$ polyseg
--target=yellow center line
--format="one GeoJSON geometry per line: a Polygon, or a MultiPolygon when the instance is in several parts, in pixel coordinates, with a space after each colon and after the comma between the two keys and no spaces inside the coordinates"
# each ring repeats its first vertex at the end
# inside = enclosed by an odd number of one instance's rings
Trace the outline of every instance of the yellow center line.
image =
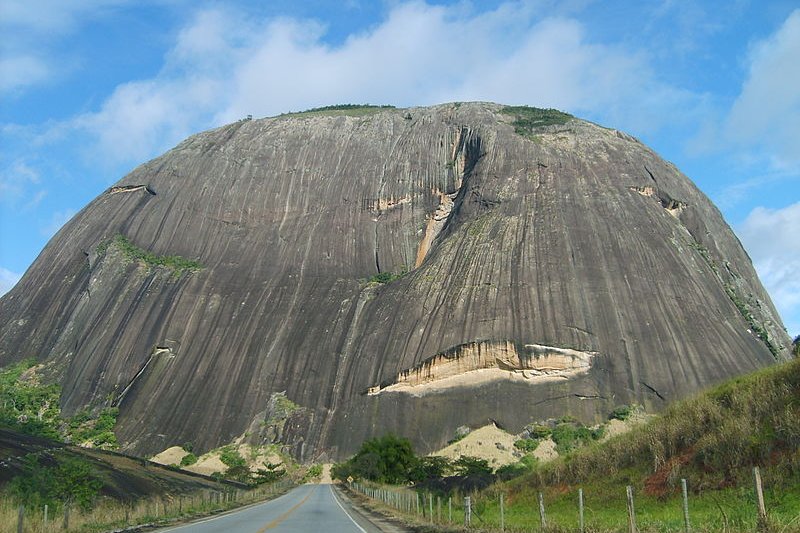
{"type": "Polygon", "coordinates": [[[319,486],[315,484],[311,491],[298,503],[292,507],[287,511],[272,521],[262,528],[257,531],[257,533],[264,533],[268,530],[274,528],[282,522],[286,520],[292,513],[305,503],[317,488],[319,486]]]}

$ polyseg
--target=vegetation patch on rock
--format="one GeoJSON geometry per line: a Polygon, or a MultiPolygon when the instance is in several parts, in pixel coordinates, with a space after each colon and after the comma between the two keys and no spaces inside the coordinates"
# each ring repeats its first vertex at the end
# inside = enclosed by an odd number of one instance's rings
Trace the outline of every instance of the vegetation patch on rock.
{"type": "Polygon", "coordinates": [[[0,426],[30,435],[104,449],[116,449],[118,445],[114,430],[118,413],[117,407],[104,407],[97,409],[83,409],[72,417],[66,418],[61,417],[60,400],[61,387],[57,384],[45,383],[39,372],[41,368],[31,359],[27,359],[0,369],[0,426]]]}
{"type": "Polygon", "coordinates": [[[561,125],[565,124],[574,117],[567,113],[551,108],[541,108],[525,106],[506,106],[501,111],[502,113],[513,117],[513,125],[516,133],[525,137],[532,138],[538,130],[546,126],[561,125]]]}
{"type": "Polygon", "coordinates": [[[119,234],[108,241],[99,245],[97,249],[98,254],[102,255],[112,246],[117,248],[128,260],[137,261],[149,267],[161,267],[169,270],[178,275],[187,272],[194,272],[202,269],[203,265],[197,261],[174,255],[168,255],[160,256],[147,251],[139,247],[123,235],[119,234]]]}
{"type": "Polygon", "coordinates": [[[338,115],[357,116],[368,115],[382,110],[395,109],[395,106],[391,105],[355,104],[338,104],[334,105],[324,106],[307,109],[303,111],[288,113],[281,116],[303,116],[326,115],[338,115]]]}

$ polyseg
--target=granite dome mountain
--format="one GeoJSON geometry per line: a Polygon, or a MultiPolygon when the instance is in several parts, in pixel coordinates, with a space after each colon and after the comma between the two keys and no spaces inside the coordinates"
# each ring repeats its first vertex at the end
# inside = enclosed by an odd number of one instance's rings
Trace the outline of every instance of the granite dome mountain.
{"type": "Polygon", "coordinates": [[[31,356],[43,364],[41,372],[61,382],[64,412],[114,405],[121,408],[117,436],[125,449],[147,455],[190,440],[199,451],[237,439],[284,442],[300,459],[351,454],[365,438],[391,431],[411,438],[421,452],[443,446],[461,425],[480,426],[491,420],[515,432],[531,421],[569,414],[587,422],[603,418],[617,405],[637,402],[652,409],[715,382],[788,358],[790,341],[743,248],[712,203],[679,170],[632,137],[555,111],[484,103],[455,103],[424,108],[398,109],[347,106],[236,123],[195,135],[161,156],[140,166],[86,206],[52,239],[15,288],[0,300],[0,366],[31,356]]]}

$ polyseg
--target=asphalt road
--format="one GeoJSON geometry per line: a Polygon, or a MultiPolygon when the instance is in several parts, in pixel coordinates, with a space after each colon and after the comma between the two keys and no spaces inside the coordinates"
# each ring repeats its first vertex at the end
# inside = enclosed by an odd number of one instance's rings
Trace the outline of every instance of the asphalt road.
{"type": "Polygon", "coordinates": [[[159,533],[173,532],[188,533],[273,533],[285,532],[300,533],[304,532],[323,533],[374,533],[382,531],[354,510],[347,500],[334,493],[332,484],[302,485],[276,499],[222,515],[180,526],[159,530],[159,533]]]}

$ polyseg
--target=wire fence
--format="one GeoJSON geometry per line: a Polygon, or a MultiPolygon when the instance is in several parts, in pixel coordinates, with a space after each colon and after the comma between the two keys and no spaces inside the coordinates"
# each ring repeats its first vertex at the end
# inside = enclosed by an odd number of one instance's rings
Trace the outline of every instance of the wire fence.
{"type": "Polygon", "coordinates": [[[519,499],[509,503],[507,494],[497,491],[487,491],[465,495],[440,495],[407,487],[387,486],[365,481],[349,482],[350,489],[402,515],[410,522],[448,527],[474,529],[485,531],[569,531],[583,533],[595,531],[623,531],[630,533],[649,531],[668,531],[678,533],[697,533],[705,531],[767,531],[800,532],[800,511],[790,505],[781,511],[782,498],[779,492],[767,492],[762,485],[760,468],[756,467],[752,473],[752,486],[742,487],[723,502],[713,490],[691,493],[686,480],[681,478],[678,497],[663,499],[643,498],[638,502],[635,487],[628,485],[612,498],[605,493],[588,498],[583,487],[574,487],[547,495],[538,491],[534,500],[519,499]],[[771,514],[768,499],[770,495],[776,501],[771,514]],[[693,501],[698,511],[693,515],[693,501]]]}

